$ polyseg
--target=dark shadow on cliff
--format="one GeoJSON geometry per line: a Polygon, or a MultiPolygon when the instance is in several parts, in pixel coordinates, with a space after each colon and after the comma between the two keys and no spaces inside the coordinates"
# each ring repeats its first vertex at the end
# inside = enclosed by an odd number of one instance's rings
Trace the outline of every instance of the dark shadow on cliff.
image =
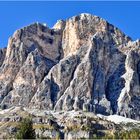
{"type": "MultiPolygon", "coordinates": [[[[110,39],[109,42],[104,42],[104,38],[103,40],[100,36],[98,36],[95,38],[93,38],[93,48],[92,55],[90,56],[92,67],[93,82],[92,89],[92,96],[93,104],[97,105],[96,106],[96,113],[100,113],[106,115],[112,114],[110,113],[112,112],[113,114],[117,113],[117,107],[118,109],[117,101],[122,89],[123,89],[125,85],[125,81],[123,77],[122,79],[122,75],[125,74],[125,61],[126,57],[124,53],[121,52],[112,37],[107,35],[109,38],[110,39]],[[105,98],[110,102],[111,106],[107,105],[105,100],[103,99],[105,98]],[[104,53],[99,53],[101,51],[104,53]],[[115,66],[115,62],[117,66],[115,66]],[[111,111],[107,111],[107,109],[109,110],[111,111]],[[108,68],[106,66],[107,64],[108,68]],[[99,102],[102,101],[102,103],[99,102]],[[114,69],[113,67],[114,65],[114,69]]],[[[107,34],[103,35],[106,36],[106,35],[107,34]]]]}
{"type": "Polygon", "coordinates": [[[106,91],[106,96],[109,101],[111,102],[111,107],[114,115],[117,111],[118,105],[117,106],[117,101],[121,92],[122,88],[123,89],[125,85],[125,80],[121,77],[125,72],[125,65],[121,64],[122,65],[119,65],[117,69],[109,78],[107,82],[106,90],[105,93],[106,91]]]}
{"type": "Polygon", "coordinates": [[[53,106],[54,106],[57,100],[57,96],[59,91],[60,91],[59,87],[54,81],[52,74],[51,75],[51,88],[50,86],[51,92],[51,101],[53,102],[53,106]]]}

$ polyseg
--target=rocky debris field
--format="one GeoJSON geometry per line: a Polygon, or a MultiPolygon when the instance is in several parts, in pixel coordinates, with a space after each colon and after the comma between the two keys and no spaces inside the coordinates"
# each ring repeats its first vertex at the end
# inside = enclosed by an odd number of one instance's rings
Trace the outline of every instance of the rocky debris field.
{"type": "Polygon", "coordinates": [[[93,138],[99,136],[105,136],[105,134],[109,133],[113,133],[125,130],[129,130],[135,128],[140,128],[140,122],[135,123],[135,120],[126,122],[122,120],[120,123],[116,123],[112,121],[110,121],[104,117],[100,115],[99,116],[94,114],[94,113],[79,111],[65,111],[67,112],[61,111],[60,112],[41,110],[31,110],[26,108],[18,107],[13,107],[9,109],[7,109],[4,111],[0,111],[0,138],[14,138],[15,135],[18,130],[18,125],[21,121],[21,120],[25,118],[30,117],[32,118],[33,126],[34,130],[35,128],[36,136],[39,138],[43,138],[54,139],[58,138],[71,140],[74,139],[86,138],[88,139],[93,138]]]}

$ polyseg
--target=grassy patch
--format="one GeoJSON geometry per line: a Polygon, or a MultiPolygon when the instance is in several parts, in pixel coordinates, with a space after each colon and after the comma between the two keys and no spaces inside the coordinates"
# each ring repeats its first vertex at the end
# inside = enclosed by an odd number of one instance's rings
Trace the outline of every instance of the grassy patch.
{"type": "Polygon", "coordinates": [[[41,129],[50,130],[54,130],[54,127],[46,124],[34,124],[33,127],[35,129],[41,129]]]}

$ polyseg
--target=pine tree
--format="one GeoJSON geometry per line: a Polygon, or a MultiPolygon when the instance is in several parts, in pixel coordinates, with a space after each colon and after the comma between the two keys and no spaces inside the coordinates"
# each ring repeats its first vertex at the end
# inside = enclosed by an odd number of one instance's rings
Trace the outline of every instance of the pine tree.
{"type": "Polygon", "coordinates": [[[24,120],[20,123],[19,127],[19,130],[16,135],[16,139],[35,139],[36,138],[35,131],[33,128],[33,124],[31,119],[27,118],[23,119],[24,120]]]}

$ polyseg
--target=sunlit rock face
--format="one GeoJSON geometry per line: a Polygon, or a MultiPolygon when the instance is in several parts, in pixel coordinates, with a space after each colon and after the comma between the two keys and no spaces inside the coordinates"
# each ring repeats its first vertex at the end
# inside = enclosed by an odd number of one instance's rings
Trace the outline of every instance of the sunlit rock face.
{"type": "Polygon", "coordinates": [[[0,100],[1,106],[8,108],[12,106],[25,106],[30,108],[34,108],[50,110],[83,110],[106,115],[113,114],[118,114],[136,119],[139,119],[140,105],[140,61],[140,41],[138,40],[133,42],[130,37],[127,36],[118,29],[103,19],[99,17],[88,14],[80,14],[65,21],[59,20],[51,30],[48,27],[38,23],[32,24],[16,31],[12,37],[9,40],[7,49],[0,54],[1,61],[0,62],[1,66],[0,77],[0,100]]]}
{"type": "Polygon", "coordinates": [[[1,104],[9,107],[15,105],[23,105],[27,106],[36,91],[38,86],[42,80],[53,66],[54,65],[59,62],[60,59],[63,58],[63,51],[61,45],[61,41],[62,35],[61,31],[56,31],[47,27],[42,25],[42,24],[35,23],[16,31],[13,36],[9,39],[9,41],[6,53],[5,58],[1,67],[0,76],[0,83],[1,87],[0,92],[1,98],[1,104]]]}

